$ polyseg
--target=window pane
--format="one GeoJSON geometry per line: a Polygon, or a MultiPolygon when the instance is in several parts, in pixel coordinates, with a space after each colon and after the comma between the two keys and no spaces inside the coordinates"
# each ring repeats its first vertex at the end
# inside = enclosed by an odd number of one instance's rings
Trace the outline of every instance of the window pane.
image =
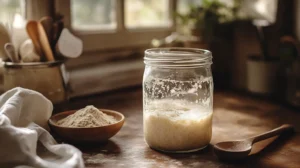
{"type": "Polygon", "coordinates": [[[73,28],[78,30],[96,30],[111,29],[115,29],[116,27],[116,19],[115,4],[115,0],[71,0],[71,23],[73,28]]]}
{"type": "Polygon", "coordinates": [[[17,13],[21,15],[22,16],[24,16],[25,10],[25,0],[0,0],[0,7],[1,5],[0,14],[0,20],[2,23],[11,25],[13,21],[14,17],[15,14],[17,13]]]}
{"type": "Polygon", "coordinates": [[[126,0],[125,3],[125,26],[130,28],[145,27],[163,27],[170,26],[169,7],[169,1],[167,0],[126,0]]]}
{"type": "Polygon", "coordinates": [[[187,14],[189,12],[190,8],[190,6],[201,6],[202,2],[202,0],[178,0],[177,3],[178,1],[177,6],[177,11],[182,14],[187,14]]]}
{"type": "Polygon", "coordinates": [[[270,23],[274,23],[276,21],[277,5],[278,4],[277,0],[255,0],[257,1],[249,0],[243,0],[241,4],[241,9],[239,10],[239,14],[251,18],[266,20],[270,22],[270,23]]]}

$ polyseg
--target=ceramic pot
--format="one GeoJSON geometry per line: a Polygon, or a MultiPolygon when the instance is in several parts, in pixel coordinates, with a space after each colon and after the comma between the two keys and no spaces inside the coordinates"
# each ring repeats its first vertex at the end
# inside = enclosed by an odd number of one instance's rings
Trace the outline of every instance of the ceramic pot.
{"type": "Polygon", "coordinates": [[[66,73],[64,69],[64,65],[62,61],[56,61],[52,62],[20,63],[5,62],[4,65],[4,91],[10,90],[15,87],[21,87],[34,90],[39,92],[42,94],[54,103],[58,103],[66,100],[67,96],[66,92],[68,79],[67,81],[66,73]]]}
{"type": "Polygon", "coordinates": [[[251,56],[247,61],[247,89],[251,92],[261,94],[271,94],[276,93],[278,86],[278,76],[277,76],[280,66],[280,62],[276,60],[270,60],[266,61],[266,60],[259,59],[259,57],[255,57],[251,56]]]}

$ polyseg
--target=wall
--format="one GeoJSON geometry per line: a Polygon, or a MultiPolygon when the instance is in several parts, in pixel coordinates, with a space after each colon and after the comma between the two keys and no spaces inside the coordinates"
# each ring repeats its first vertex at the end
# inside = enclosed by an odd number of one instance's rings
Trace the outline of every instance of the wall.
{"type": "Polygon", "coordinates": [[[247,76],[246,65],[247,58],[251,55],[259,54],[260,52],[259,41],[258,43],[257,36],[255,30],[255,28],[249,23],[240,23],[236,25],[234,33],[234,57],[233,62],[232,77],[232,84],[233,88],[240,90],[245,90],[246,88],[246,80],[247,76]]]}

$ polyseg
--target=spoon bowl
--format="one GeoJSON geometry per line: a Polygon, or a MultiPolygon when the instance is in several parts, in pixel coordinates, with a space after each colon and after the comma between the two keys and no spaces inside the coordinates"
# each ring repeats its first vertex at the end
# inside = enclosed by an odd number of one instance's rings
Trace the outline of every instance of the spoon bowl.
{"type": "Polygon", "coordinates": [[[293,131],[293,126],[286,124],[284,124],[284,125],[262,134],[243,140],[235,141],[228,141],[220,142],[214,145],[214,152],[218,157],[219,159],[224,160],[237,160],[245,158],[250,154],[252,147],[253,144],[260,141],[276,136],[288,131],[293,131]]]}
{"type": "Polygon", "coordinates": [[[251,141],[223,141],[225,142],[221,142],[214,145],[214,152],[220,159],[224,159],[229,160],[233,158],[236,159],[242,159],[248,156],[251,151],[252,147],[252,145],[251,141]]]}

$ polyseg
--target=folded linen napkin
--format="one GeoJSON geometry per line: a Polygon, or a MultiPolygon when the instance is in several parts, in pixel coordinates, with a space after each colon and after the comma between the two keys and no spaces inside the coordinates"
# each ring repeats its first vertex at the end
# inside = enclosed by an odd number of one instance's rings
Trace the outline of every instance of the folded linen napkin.
{"type": "Polygon", "coordinates": [[[7,92],[0,96],[0,167],[27,167],[50,168],[79,168],[84,167],[84,165],[81,152],[73,146],[66,144],[57,144],[54,139],[47,130],[47,122],[51,115],[52,114],[53,106],[51,102],[41,94],[35,91],[17,87],[7,92]]]}

